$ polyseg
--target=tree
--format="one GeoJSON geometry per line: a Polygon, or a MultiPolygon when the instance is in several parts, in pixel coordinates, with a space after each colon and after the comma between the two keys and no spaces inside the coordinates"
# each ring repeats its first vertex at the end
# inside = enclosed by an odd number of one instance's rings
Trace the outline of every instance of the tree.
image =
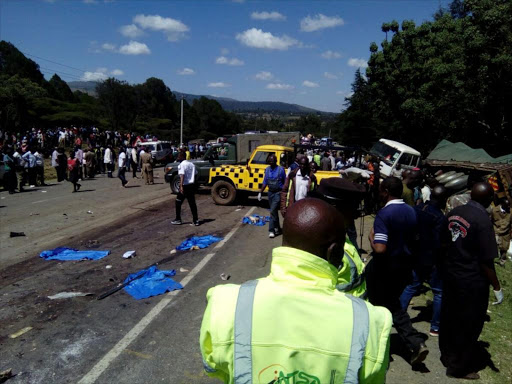
{"type": "Polygon", "coordinates": [[[136,118],[136,99],[134,89],[127,83],[113,78],[109,78],[98,84],[96,91],[98,95],[99,103],[104,113],[108,123],[108,128],[117,131],[129,131],[133,128],[133,124],[136,118]]]}
{"type": "Polygon", "coordinates": [[[49,92],[50,96],[62,101],[70,102],[74,102],[75,100],[74,96],[72,92],[67,83],[60,78],[57,74],[54,74],[48,83],[49,83],[49,92]]]}

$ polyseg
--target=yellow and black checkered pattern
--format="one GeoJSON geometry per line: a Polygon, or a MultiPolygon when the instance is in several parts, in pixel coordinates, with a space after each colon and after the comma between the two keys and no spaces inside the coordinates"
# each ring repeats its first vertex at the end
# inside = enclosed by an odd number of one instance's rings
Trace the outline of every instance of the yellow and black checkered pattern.
{"type": "Polygon", "coordinates": [[[212,180],[216,177],[227,177],[232,181],[237,189],[241,189],[257,191],[261,189],[263,182],[265,170],[266,167],[252,167],[248,169],[246,166],[238,166],[226,165],[228,166],[215,167],[210,169],[210,179],[212,180]]]}

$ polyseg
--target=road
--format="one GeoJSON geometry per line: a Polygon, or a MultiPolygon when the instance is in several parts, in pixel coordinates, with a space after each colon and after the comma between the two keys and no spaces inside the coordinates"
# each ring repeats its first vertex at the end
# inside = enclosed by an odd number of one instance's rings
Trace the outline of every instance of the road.
{"type": "MultiPolygon", "coordinates": [[[[169,223],[174,217],[174,201],[160,171],[156,171],[158,185],[147,186],[140,180],[129,179],[132,188],[121,188],[119,179],[108,179],[103,176],[82,183],[82,192],[73,194],[69,183],[34,189],[28,193],[12,195],[0,193],[1,216],[0,319],[0,370],[11,368],[17,375],[8,383],[215,383],[203,373],[198,341],[206,293],[210,287],[225,283],[220,274],[230,275],[229,283],[237,284],[269,274],[272,248],[281,244],[281,237],[268,240],[266,228],[241,225],[241,218],[251,212],[266,215],[267,209],[256,201],[250,199],[246,207],[213,205],[206,189],[197,196],[201,227],[191,226],[188,204],[184,205],[183,226],[173,226],[169,223]],[[123,290],[98,302],[96,296],[123,280],[128,275],[163,259],[170,259],[159,269],[176,269],[176,279],[185,285],[183,290],[143,300],[135,300],[123,290]],[[107,249],[113,253],[101,260],[74,262],[45,261],[38,257],[39,252],[57,246],[68,246],[83,249],[107,249]],[[169,253],[188,236],[209,234],[220,236],[226,239],[203,250],[169,253]],[[65,291],[89,292],[94,295],[51,301],[48,296],[65,291]],[[122,253],[136,249],[137,257],[123,260],[122,253]],[[10,238],[9,231],[24,231],[27,236],[10,238]],[[29,331],[15,338],[9,336],[27,327],[32,327],[29,331]]],[[[449,383],[439,362],[436,339],[426,341],[432,351],[424,366],[430,373],[413,371],[396,350],[387,378],[387,383],[449,383]]],[[[424,332],[428,331],[428,323],[420,316],[416,325],[424,332]]],[[[366,231],[372,220],[366,220],[366,231]]],[[[419,312],[411,309],[414,318],[419,312]]],[[[424,306],[418,305],[423,314],[424,306]]]]}

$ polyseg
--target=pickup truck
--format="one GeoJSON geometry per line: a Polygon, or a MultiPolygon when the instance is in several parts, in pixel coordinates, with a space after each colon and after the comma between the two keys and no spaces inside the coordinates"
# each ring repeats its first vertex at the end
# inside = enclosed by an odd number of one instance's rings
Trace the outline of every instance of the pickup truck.
{"type": "MultiPolygon", "coordinates": [[[[238,134],[231,137],[225,142],[215,144],[209,148],[201,159],[189,160],[195,165],[197,172],[196,182],[200,185],[208,184],[210,168],[225,165],[247,164],[250,156],[254,149],[261,145],[269,144],[290,146],[300,141],[300,132],[277,132],[273,133],[267,132],[259,132],[253,133],[238,134]]],[[[172,193],[178,193],[179,187],[178,167],[179,163],[175,162],[166,165],[165,170],[165,181],[169,183],[172,193]]]]}
{"type": "MultiPolygon", "coordinates": [[[[289,147],[274,145],[265,145],[257,147],[252,153],[246,165],[223,165],[219,167],[214,167],[209,170],[209,180],[208,185],[212,186],[211,192],[213,201],[219,205],[228,205],[233,203],[239,194],[248,195],[254,195],[258,193],[262,186],[265,170],[269,166],[268,160],[271,155],[276,155],[279,164],[286,169],[294,162],[295,154],[293,148],[289,147]]],[[[327,177],[338,177],[341,175],[336,171],[317,171],[316,174],[318,182],[327,177]]]]}

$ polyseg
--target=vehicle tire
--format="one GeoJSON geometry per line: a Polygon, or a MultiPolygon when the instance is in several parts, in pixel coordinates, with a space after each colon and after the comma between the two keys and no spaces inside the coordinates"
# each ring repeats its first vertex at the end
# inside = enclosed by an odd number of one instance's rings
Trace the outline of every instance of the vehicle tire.
{"type": "Polygon", "coordinates": [[[180,176],[177,174],[171,178],[170,187],[173,194],[177,194],[179,193],[180,183],[180,176]]]}
{"type": "Polygon", "coordinates": [[[216,204],[221,205],[230,205],[235,201],[237,192],[235,188],[232,184],[228,182],[223,180],[218,180],[213,186],[211,192],[212,198],[216,204]]]}

